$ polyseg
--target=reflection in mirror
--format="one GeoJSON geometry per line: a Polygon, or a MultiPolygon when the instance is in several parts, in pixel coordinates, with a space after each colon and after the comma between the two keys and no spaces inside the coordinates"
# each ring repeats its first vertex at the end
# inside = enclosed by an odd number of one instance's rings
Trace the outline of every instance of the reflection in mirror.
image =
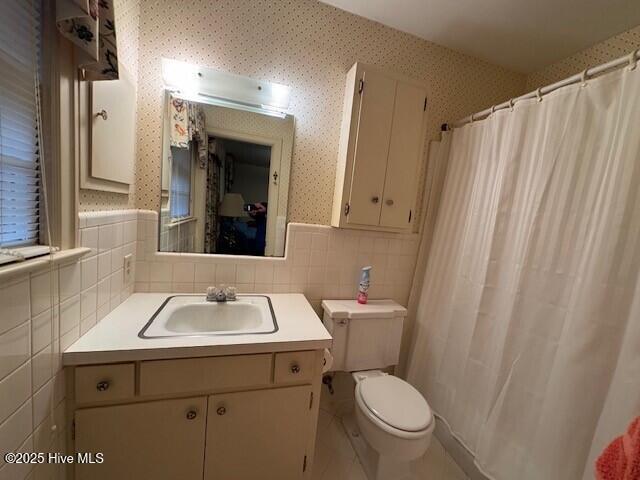
{"type": "Polygon", "coordinates": [[[293,116],[281,114],[273,115],[272,111],[260,112],[257,108],[218,102],[199,102],[182,98],[179,92],[166,92],[164,129],[159,241],[160,251],[262,256],[284,256],[289,174],[293,141],[294,123],[293,116]]]}

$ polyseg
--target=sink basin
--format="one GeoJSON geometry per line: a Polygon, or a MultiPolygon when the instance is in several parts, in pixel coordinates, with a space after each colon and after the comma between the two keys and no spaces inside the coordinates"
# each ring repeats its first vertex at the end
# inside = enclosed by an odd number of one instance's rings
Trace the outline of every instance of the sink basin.
{"type": "Polygon", "coordinates": [[[159,338],[185,336],[231,335],[254,334],[266,334],[275,332],[278,328],[270,300],[267,296],[253,295],[239,295],[236,301],[222,302],[207,302],[204,295],[175,295],[167,298],[139,333],[139,338],[159,338]]]}

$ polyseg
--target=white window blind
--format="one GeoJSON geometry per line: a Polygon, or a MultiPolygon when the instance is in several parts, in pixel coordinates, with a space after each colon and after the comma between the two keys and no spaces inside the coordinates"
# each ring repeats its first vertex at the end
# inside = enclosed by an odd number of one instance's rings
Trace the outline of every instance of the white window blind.
{"type": "MultiPolygon", "coordinates": [[[[36,71],[39,65],[40,33],[40,11],[37,3],[30,0],[0,0],[0,248],[4,249],[36,245],[39,239],[40,189],[40,172],[38,152],[35,85],[36,71]]],[[[17,253],[18,258],[26,252],[33,252],[34,248],[22,249],[23,254],[17,253]]]]}
{"type": "Polygon", "coordinates": [[[171,147],[171,168],[170,189],[169,206],[171,219],[176,220],[186,217],[190,215],[191,181],[191,174],[192,154],[191,149],[171,147]]]}

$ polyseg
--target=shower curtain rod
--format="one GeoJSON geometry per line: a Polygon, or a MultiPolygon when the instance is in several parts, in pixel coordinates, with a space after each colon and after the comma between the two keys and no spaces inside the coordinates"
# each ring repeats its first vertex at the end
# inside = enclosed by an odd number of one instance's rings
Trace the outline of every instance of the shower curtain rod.
{"type": "Polygon", "coordinates": [[[444,123],[441,130],[445,131],[462,126],[468,123],[486,118],[496,111],[512,107],[517,102],[528,99],[536,98],[540,99],[545,95],[566,86],[581,82],[585,82],[590,78],[601,75],[628,65],[630,69],[634,69],[640,57],[640,48],[624,56],[601,65],[589,68],[578,74],[572,76],[560,81],[537,89],[521,96],[513,98],[505,102],[471,115],[451,124],[444,123]]]}

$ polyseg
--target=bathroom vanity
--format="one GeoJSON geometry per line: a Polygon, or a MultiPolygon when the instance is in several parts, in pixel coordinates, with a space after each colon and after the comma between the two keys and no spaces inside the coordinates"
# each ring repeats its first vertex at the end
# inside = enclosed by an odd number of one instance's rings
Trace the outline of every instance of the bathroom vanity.
{"type": "MultiPolygon", "coordinates": [[[[277,328],[245,333],[229,330],[212,333],[183,332],[174,336],[145,336],[143,331],[162,306],[175,299],[193,306],[193,295],[134,294],[64,353],[67,387],[68,451],[103,453],[103,464],[78,464],[68,470],[71,478],[78,479],[237,479],[276,478],[280,480],[310,478],[313,457],[324,348],[331,346],[331,338],[303,295],[271,295],[267,297],[277,328]]],[[[212,308],[238,307],[212,304],[212,308]]]]}

